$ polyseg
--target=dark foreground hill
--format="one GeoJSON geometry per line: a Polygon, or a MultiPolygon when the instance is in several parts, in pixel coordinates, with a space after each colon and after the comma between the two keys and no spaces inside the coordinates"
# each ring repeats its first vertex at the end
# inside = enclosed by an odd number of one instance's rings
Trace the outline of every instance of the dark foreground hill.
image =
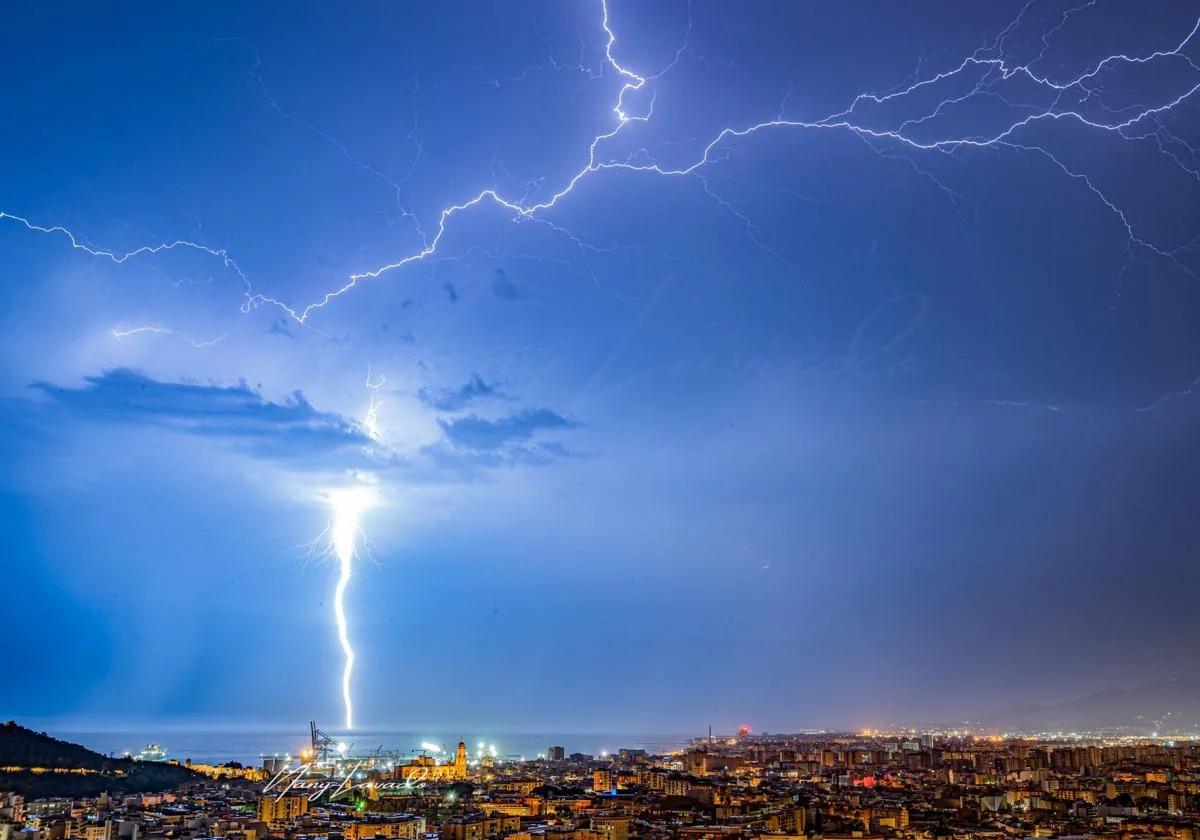
{"type": "Polygon", "coordinates": [[[0,725],[0,790],[16,792],[29,798],[93,796],[106,791],[115,794],[154,792],[172,789],[199,778],[197,774],[181,766],[155,762],[142,762],[129,758],[110,758],[81,746],[32,731],[13,722],[0,725]]]}

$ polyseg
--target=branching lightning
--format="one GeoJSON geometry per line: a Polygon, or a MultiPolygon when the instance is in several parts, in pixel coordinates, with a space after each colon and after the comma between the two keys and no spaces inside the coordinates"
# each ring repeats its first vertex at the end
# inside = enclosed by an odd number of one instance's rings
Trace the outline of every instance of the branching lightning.
{"type": "Polygon", "coordinates": [[[368,436],[374,441],[380,441],[382,433],[379,426],[378,413],[381,403],[378,397],[378,392],[386,382],[386,377],[381,376],[374,381],[369,368],[365,384],[370,394],[368,405],[363,418],[362,424],[368,436]]]}
{"type": "MultiPolygon", "coordinates": [[[[645,114],[633,115],[626,111],[625,98],[677,66],[686,48],[686,41],[669,64],[653,76],[642,76],[620,64],[613,53],[617,38],[610,24],[607,0],[601,0],[602,27],[606,35],[605,54],[607,63],[623,80],[613,110],[616,126],[592,139],[585,164],[549,199],[536,203],[502,197],[494,188],[484,189],[472,198],[441,210],[435,236],[421,250],[374,269],[351,275],[345,284],[326,293],[319,301],[297,310],[276,299],[252,294],[246,304],[270,303],[279,306],[300,323],[363,281],[423,260],[436,253],[450,217],[488,200],[527,219],[554,207],[588,175],[605,170],[624,170],[664,176],[690,176],[715,162],[715,154],[726,141],[745,138],[770,129],[842,130],[868,141],[890,141],[910,150],[951,152],[963,148],[1005,148],[1040,153],[1071,179],[1082,182],[1119,220],[1131,243],[1173,261],[1190,274],[1194,273],[1176,259],[1190,243],[1171,248],[1160,246],[1136,233],[1125,212],[1085,174],[1074,171],[1044,147],[1016,139],[1022,130],[1046,121],[1067,120],[1129,140],[1126,131],[1140,125],[1156,125],[1151,133],[1161,146],[1165,129],[1160,130],[1159,116],[1174,110],[1200,90],[1200,81],[1164,103],[1140,109],[1124,119],[1104,120],[1087,116],[1079,106],[1093,96],[1088,84],[1113,64],[1145,64],[1155,60],[1177,58],[1200,75],[1200,67],[1183,53],[1200,28],[1200,18],[1172,50],[1159,50],[1140,56],[1121,54],[1105,56],[1083,72],[1059,82],[1032,69],[1049,48],[1049,40],[1080,8],[1066,11],[1058,24],[1043,37],[1043,51],[1028,64],[1010,64],[1002,55],[989,58],[987,54],[1003,50],[1005,38],[1019,25],[1034,0],[1030,1],[991,44],[976,51],[951,70],[942,71],[885,94],[861,93],[842,111],[814,120],[785,119],[781,116],[743,127],[723,127],[692,162],[677,166],[599,159],[599,146],[617,136],[630,123],[650,121],[653,115],[653,98],[645,114]],[[940,116],[951,107],[1013,78],[1023,78],[1054,95],[1052,103],[988,135],[957,135],[921,140],[912,132],[940,116]],[[984,71],[967,94],[941,100],[917,116],[906,118],[893,127],[871,125],[859,113],[866,104],[882,105],[902,99],[969,73],[973,68],[984,71]],[[1080,101],[1073,107],[1062,107],[1062,100],[1074,92],[1080,101]]],[[[753,225],[738,212],[751,236],[755,236],[753,225]]],[[[1186,171],[1191,172],[1173,153],[1163,151],[1186,171]]],[[[938,182],[938,186],[953,198],[953,193],[938,182]]],[[[1184,142],[1166,133],[1171,142],[1184,142]]]]}
{"type": "Polygon", "coordinates": [[[0,219],[15,222],[31,232],[61,235],[67,239],[72,249],[81,251],[95,257],[105,258],[116,264],[123,264],[139,256],[150,256],[177,249],[198,251],[221,260],[225,267],[235,273],[245,285],[248,293],[251,288],[249,279],[225,249],[214,249],[200,243],[184,240],[177,240],[150,246],[142,246],[127,252],[121,253],[108,249],[93,247],[67,228],[58,225],[46,226],[36,224],[24,217],[6,212],[0,210],[0,219]]]}
{"type": "MultiPolygon", "coordinates": [[[[677,66],[688,50],[688,33],[671,61],[652,76],[644,76],[619,62],[607,0],[600,0],[600,25],[604,35],[604,66],[620,78],[611,129],[594,137],[588,146],[586,162],[547,199],[530,203],[528,184],[522,198],[505,198],[494,185],[440,211],[432,239],[398,200],[400,183],[352,155],[343,143],[284,109],[265,86],[257,51],[251,73],[275,112],[334,144],[355,166],[388,180],[403,214],[416,225],[423,247],[371,270],[357,272],[304,307],[255,291],[248,277],[226,250],[183,239],[144,246],[123,253],[89,245],[65,227],[40,225],[25,217],[0,211],[0,219],[19,223],[31,232],[62,235],[77,250],[118,263],[179,248],[201,252],[218,259],[244,283],[243,313],[263,305],[275,306],[300,324],[360,284],[436,255],[451,218],[484,202],[496,205],[527,221],[552,209],[590,175],[612,169],[671,178],[697,176],[705,192],[741,222],[754,243],[792,269],[786,258],[763,242],[754,222],[711,189],[701,170],[723,160],[726,144],[763,132],[779,130],[841,131],[860,138],[882,157],[900,157],[955,201],[956,194],[901,151],[951,153],[967,149],[1004,149],[1036,155],[1095,195],[1125,231],[1132,260],[1135,248],[1167,260],[1198,281],[1200,276],[1180,259],[1196,242],[1164,246],[1138,231],[1124,209],[1108,196],[1091,176],[1076,170],[1026,134],[1041,123],[1066,121],[1131,142],[1153,141],[1160,153],[1192,178],[1200,181],[1199,152],[1167,129],[1162,120],[1200,91],[1200,67],[1185,53],[1200,29],[1200,18],[1171,47],[1142,54],[1117,53],[1103,56],[1075,74],[1056,79],[1036,68],[1051,50],[1051,40],[1075,16],[1095,7],[1092,0],[1063,11],[1056,24],[1043,32],[1041,52],[1025,63],[1008,60],[1006,45],[1035,3],[1031,0],[995,38],[947,69],[923,75],[920,65],[909,81],[883,94],[862,91],[841,111],[814,119],[794,119],[784,116],[791,88],[774,118],[743,126],[724,126],[690,161],[670,166],[655,160],[645,148],[622,160],[602,156],[602,148],[628,126],[654,118],[654,81],[677,66]],[[1146,106],[1114,110],[1103,105],[1102,75],[1119,67],[1175,61],[1197,76],[1183,91],[1146,106]],[[939,120],[957,105],[985,95],[1026,113],[997,131],[938,134],[933,131],[939,120]],[[1049,98],[1042,106],[1010,103],[1001,86],[1019,80],[1049,98]],[[966,81],[968,89],[922,105],[921,98],[940,87],[966,81]],[[640,113],[631,113],[625,98],[650,86],[649,105],[640,113]],[[914,113],[890,121],[875,112],[914,101],[914,113]]],[[[589,79],[598,77],[594,67],[561,65],[552,58],[546,67],[587,72],[589,79]]],[[[579,245],[585,244],[557,224],[538,218],[579,245]]],[[[414,126],[408,137],[421,155],[414,126]]],[[[1190,388],[1153,403],[1155,407],[1190,388]]]]}
{"type": "MultiPolygon", "coordinates": [[[[776,117],[744,126],[723,127],[691,161],[671,166],[650,159],[646,149],[639,150],[638,160],[604,159],[601,148],[632,123],[648,123],[653,117],[654,95],[643,113],[631,113],[625,100],[677,66],[687,51],[687,37],[668,65],[646,77],[621,64],[614,52],[617,41],[606,0],[600,0],[605,65],[622,80],[612,110],[615,125],[592,139],[587,150],[586,163],[546,200],[531,203],[526,196],[506,199],[495,187],[484,188],[471,197],[442,209],[432,239],[422,233],[423,247],[386,264],[354,274],[310,304],[298,307],[255,289],[228,251],[185,240],[140,247],[126,253],[91,246],[63,226],[41,226],[21,216],[0,211],[0,219],[15,221],[31,231],[64,235],[72,247],[120,264],[134,257],[179,248],[194,249],[219,259],[244,283],[244,313],[262,304],[276,306],[300,324],[360,283],[424,260],[437,253],[449,221],[457,214],[489,201],[527,220],[556,206],[587,176],[612,169],[672,177],[695,175],[718,160],[716,153],[725,143],[775,129],[848,132],[868,142],[887,142],[914,152],[951,152],[965,148],[1003,148],[1038,153],[1073,180],[1083,183],[1121,223],[1131,244],[1170,260],[1190,274],[1177,258],[1191,243],[1171,247],[1158,244],[1136,232],[1125,211],[1107,197],[1090,176],[1073,170],[1047,149],[1019,136],[1041,122],[1068,121],[1131,141],[1153,139],[1162,153],[1196,178],[1198,172],[1181,161],[1180,150],[1193,157],[1198,152],[1163,127],[1160,119],[1200,92],[1200,78],[1181,93],[1122,116],[1101,107],[1111,119],[1089,116],[1084,106],[1101,98],[1094,85],[1104,72],[1117,66],[1176,60],[1200,76],[1200,67],[1184,53],[1200,28],[1200,18],[1172,49],[1133,55],[1122,53],[1104,56],[1079,73],[1058,80],[1035,69],[1051,48],[1051,39],[1075,15],[1095,5],[1093,1],[1065,11],[1056,24],[1042,35],[1043,50],[1029,63],[1011,63],[1005,55],[1006,41],[1022,23],[1034,0],[991,41],[949,69],[920,77],[887,93],[860,93],[841,111],[814,119],[776,117]],[[997,86],[1018,79],[1053,97],[1045,107],[1019,106],[1031,112],[995,132],[923,136],[922,132],[956,105],[985,94],[1005,101],[997,86]],[[943,98],[892,124],[864,113],[872,107],[901,103],[956,80],[969,79],[978,74],[967,92],[943,98]]],[[[274,110],[326,138],[360,167],[379,175],[324,132],[286,112],[264,87],[257,53],[252,73],[274,110]]],[[[747,224],[749,234],[755,236],[753,225],[747,224]]]]}

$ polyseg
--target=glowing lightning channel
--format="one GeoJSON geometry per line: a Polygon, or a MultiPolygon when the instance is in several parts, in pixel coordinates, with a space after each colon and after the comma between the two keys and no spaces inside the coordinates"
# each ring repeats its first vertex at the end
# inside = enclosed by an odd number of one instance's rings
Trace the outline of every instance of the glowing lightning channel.
{"type": "Polygon", "coordinates": [[[382,434],[378,420],[378,413],[381,403],[377,395],[379,390],[386,382],[386,378],[382,375],[376,380],[372,380],[371,372],[369,368],[366,380],[366,387],[371,393],[368,405],[362,421],[363,426],[369,438],[376,442],[380,442],[382,434]]]}
{"type": "Polygon", "coordinates": [[[193,348],[202,349],[211,347],[219,343],[228,337],[228,332],[209,340],[196,340],[184,333],[173,329],[155,326],[144,326],[125,330],[112,329],[112,335],[119,341],[131,336],[142,334],[154,334],[175,336],[190,344],[193,348]]]}
{"type": "Polygon", "coordinates": [[[327,530],[330,552],[339,562],[339,575],[334,594],[334,610],[339,642],[344,655],[344,663],[341,681],[341,689],[344,707],[346,730],[353,729],[353,706],[351,692],[351,679],[355,662],[355,653],[349,637],[348,624],[345,607],[345,593],[353,573],[353,562],[358,553],[357,544],[361,531],[361,520],[365,512],[377,504],[378,497],[374,487],[365,486],[336,489],[328,494],[333,513],[327,530]]]}

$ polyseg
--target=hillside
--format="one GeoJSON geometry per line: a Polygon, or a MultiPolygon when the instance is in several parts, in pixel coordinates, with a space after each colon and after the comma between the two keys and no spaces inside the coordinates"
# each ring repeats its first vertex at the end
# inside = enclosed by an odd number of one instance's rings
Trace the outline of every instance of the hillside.
{"type": "Polygon", "coordinates": [[[1072,731],[1116,729],[1139,735],[1158,733],[1168,735],[1194,731],[1200,726],[1200,677],[1190,675],[1167,680],[1099,692],[1060,703],[1019,707],[980,716],[980,720],[1001,729],[1029,731],[1044,731],[1057,730],[1072,731]]]}
{"type": "Polygon", "coordinates": [[[0,726],[0,790],[16,792],[30,798],[61,796],[93,796],[105,791],[116,794],[162,791],[175,788],[199,777],[184,767],[162,763],[140,762],[130,758],[110,758],[76,744],[56,739],[44,733],[38,733],[10,721],[0,726]]]}

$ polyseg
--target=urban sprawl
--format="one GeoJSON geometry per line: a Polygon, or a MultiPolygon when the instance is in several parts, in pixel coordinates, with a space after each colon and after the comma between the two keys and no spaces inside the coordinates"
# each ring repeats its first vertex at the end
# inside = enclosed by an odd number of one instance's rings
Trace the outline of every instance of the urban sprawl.
{"type": "Polygon", "coordinates": [[[1200,840],[1200,741],[1093,737],[1023,738],[907,733],[788,735],[739,734],[698,739],[666,755],[633,748],[595,757],[552,745],[536,760],[501,760],[487,753],[471,757],[463,743],[452,753],[423,754],[401,760],[380,754],[357,758],[319,741],[314,726],[314,747],[293,759],[267,758],[259,766],[191,764],[197,780],[168,793],[26,800],[14,793],[0,793],[0,840],[371,840],[937,840],[996,840],[1037,837],[1200,840]]]}

